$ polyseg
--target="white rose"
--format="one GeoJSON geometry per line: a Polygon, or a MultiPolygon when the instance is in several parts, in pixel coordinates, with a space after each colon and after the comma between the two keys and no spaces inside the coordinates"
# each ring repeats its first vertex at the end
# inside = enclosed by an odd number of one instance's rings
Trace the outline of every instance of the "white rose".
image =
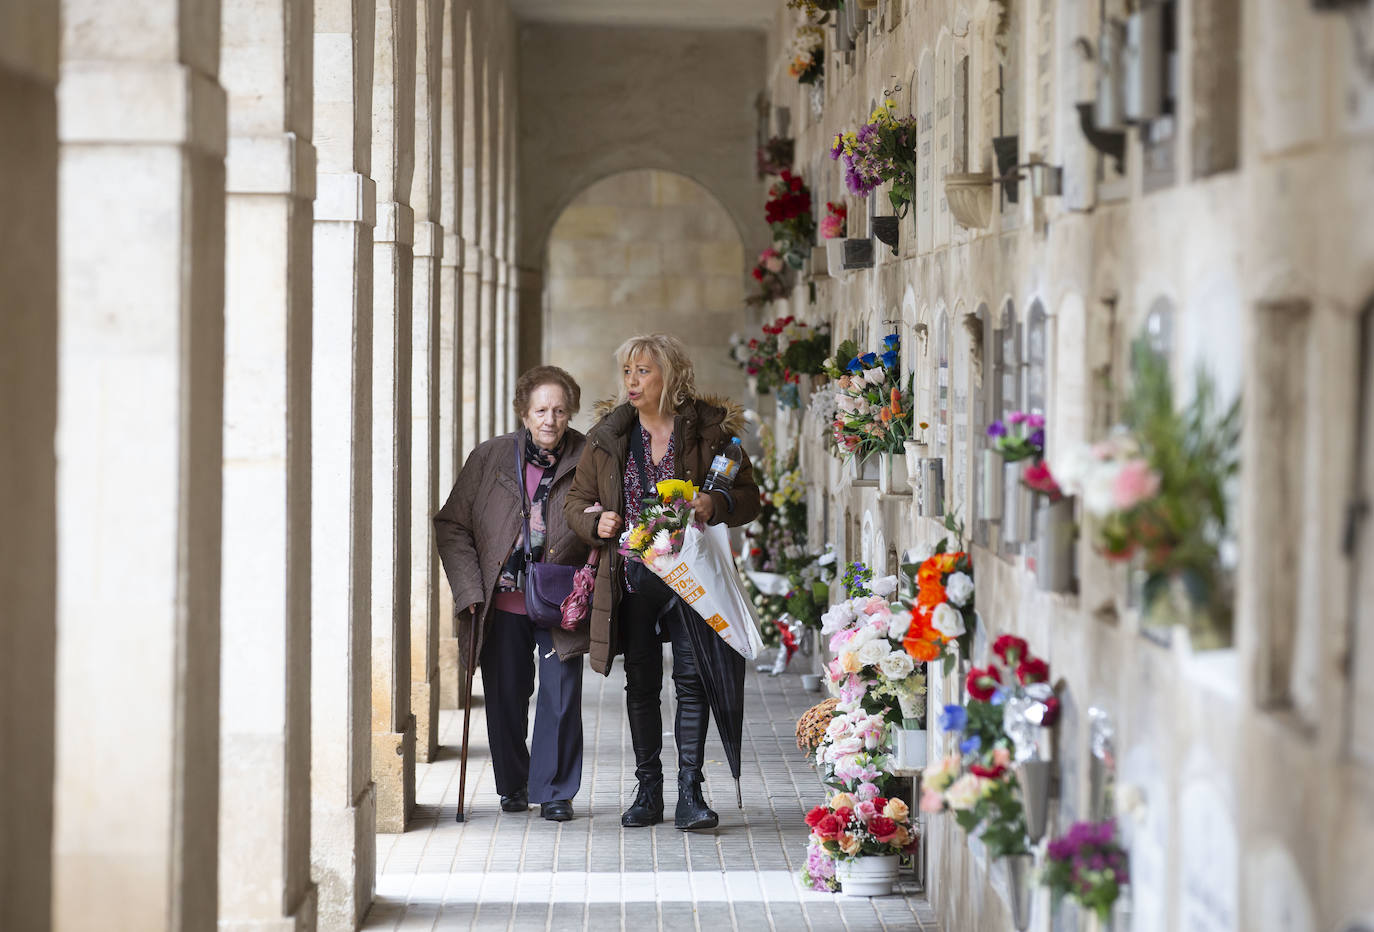
{"type": "Polygon", "coordinates": [[[971,577],[962,572],[957,572],[950,575],[946,582],[946,594],[950,602],[959,607],[965,606],[975,590],[971,577]]]}
{"type": "Polygon", "coordinates": [[[889,621],[888,638],[893,641],[901,642],[905,637],[910,627],[912,616],[910,611],[905,610],[893,614],[889,621]]]}
{"type": "Polygon", "coordinates": [[[888,653],[878,664],[880,673],[889,680],[898,681],[903,679],[914,671],[914,660],[904,651],[895,650],[888,653]]]}
{"type": "Polygon", "coordinates": [[[866,625],[857,630],[856,634],[844,645],[846,650],[858,653],[864,647],[877,639],[878,633],[871,627],[866,625]]]}
{"type": "Polygon", "coordinates": [[[890,650],[888,644],[881,640],[875,640],[865,644],[858,652],[858,660],[866,666],[871,666],[877,664],[889,655],[890,650]]]}
{"type": "Polygon", "coordinates": [[[875,595],[881,597],[886,597],[895,591],[897,587],[897,577],[894,575],[889,575],[872,580],[869,586],[869,590],[875,595]]]}
{"type": "Polygon", "coordinates": [[[832,634],[846,627],[854,621],[856,615],[849,603],[843,602],[833,606],[822,615],[822,634],[832,634]]]}
{"type": "Polygon", "coordinates": [[[952,639],[965,634],[966,630],[963,619],[962,613],[945,601],[935,608],[932,618],[932,627],[947,639],[952,639]]]}
{"type": "Polygon", "coordinates": [[[972,808],[977,802],[982,794],[979,778],[971,774],[965,774],[953,782],[945,792],[946,801],[951,808],[958,810],[966,810],[972,808]]]}
{"type": "Polygon", "coordinates": [[[882,383],[886,378],[887,374],[885,369],[881,367],[877,367],[863,371],[863,376],[865,381],[872,385],[877,385],[882,383]]]}

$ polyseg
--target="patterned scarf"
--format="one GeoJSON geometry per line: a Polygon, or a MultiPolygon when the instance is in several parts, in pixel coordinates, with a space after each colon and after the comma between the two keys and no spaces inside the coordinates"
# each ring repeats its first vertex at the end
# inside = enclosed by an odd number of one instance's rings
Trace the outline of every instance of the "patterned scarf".
{"type": "MultiPolygon", "coordinates": [[[[525,430],[523,434],[523,449],[517,481],[523,501],[525,482],[526,463],[539,467],[543,471],[530,502],[529,530],[531,555],[534,562],[542,562],[547,532],[547,500],[556,472],[555,468],[566,446],[567,432],[554,449],[546,451],[535,444],[529,431],[525,430]]],[[[524,525],[522,519],[514,549],[503,566],[498,581],[498,591],[520,591],[523,587],[524,547],[524,525]]]]}

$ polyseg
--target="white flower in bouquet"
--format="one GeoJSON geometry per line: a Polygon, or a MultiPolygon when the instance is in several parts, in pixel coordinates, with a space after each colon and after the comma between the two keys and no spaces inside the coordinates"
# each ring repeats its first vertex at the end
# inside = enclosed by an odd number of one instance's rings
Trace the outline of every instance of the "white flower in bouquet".
{"type": "Polygon", "coordinates": [[[971,809],[984,794],[983,779],[970,773],[966,773],[953,782],[945,792],[945,798],[951,808],[958,810],[964,810],[971,809]]]}
{"type": "Polygon", "coordinates": [[[880,636],[873,626],[867,624],[858,629],[845,646],[846,650],[856,652],[861,650],[868,644],[877,640],[880,636]]]}
{"type": "Polygon", "coordinates": [[[896,590],[898,583],[896,575],[890,575],[878,578],[872,580],[869,585],[869,590],[875,595],[884,598],[892,594],[896,590]]]}
{"type": "Polygon", "coordinates": [[[879,671],[887,679],[895,681],[902,680],[914,671],[914,660],[903,650],[894,650],[889,652],[877,662],[879,671]]]}
{"type": "Polygon", "coordinates": [[[652,547],[656,555],[664,555],[672,553],[673,549],[671,530],[665,529],[661,529],[655,536],[652,543],[652,547]]]}
{"type": "Polygon", "coordinates": [[[945,601],[935,608],[932,617],[931,626],[947,639],[956,638],[966,633],[965,626],[962,613],[945,601]]]}
{"type": "Polygon", "coordinates": [[[878,385],[883,383],[887,377],[887,371],[881,367],[877,367],[863,371],[864,380],[871,385],[878,385]]]}
{"type": "Polygon", "coordinates": [[[910,610],[904,610],[893,613],[889,621],[887,636],[891,641],[901,642],[905,637],[910,627],[912,616],[910,610]]]}
{"type": "Polygon", "coordinates": [[[831,635],[850,625],[856,619],[856,613],[848,602],[842,602],[832,606],[821,616],[822,626],[822,634],[831,635]]]}
{"type": "Polygon", "coordinates": [[[972,578],[963,572],[956,572],[949,575],[946,582],[946,594],[950,602],[959,607],[965,606],[975,590],[972,578]]]}
{"type": "Polygon", "coordinates": [[[888,656],[890,652],[888,643],[884,640],[875,639],[862,646],[858,653],[858,659],[866,666],[873,666],[878,664],[888,656]]]}

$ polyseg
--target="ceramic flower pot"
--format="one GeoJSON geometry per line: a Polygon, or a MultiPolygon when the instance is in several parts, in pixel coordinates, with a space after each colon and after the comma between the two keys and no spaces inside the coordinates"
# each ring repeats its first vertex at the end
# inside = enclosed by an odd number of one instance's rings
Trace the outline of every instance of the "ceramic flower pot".
{"type": "Polygon", "coordinates": [[[928,444],[916,441],[904,441],[905,460],[908,482],[913,489],[919,485],[920,467],[920,461],[929,455],[928,450],[928,444]]]}
{"type": "Polygon", "coordinates": [[[1027,539],[1030,533],[1031,515],[1028,497],[1022,495],[1021,477],[1024,463],[1019,462],[1004,462],[1002,467],[1003,473],[1002,477],[1003,493],[1001,534],[1003,543],[1010,544],[1018,544],[1027,539]]]}
{"type": "Polygon", "coordinates": [[[851,463],[855,463],[854,484],[858,485],[875,486],[878,481],[880,473],[880,464],[878,455],[871,455],[860,461],[855,457],[851,459],[851,463]]]}
{"type": "Polygon", "coordinates": [[[921,472],[919,514],[926,517],[936,517],[944,515],[943,460],[939,457],[927,457],[921,461],[921,472]]]}
{"type": "Polygon", "coordinates": [[[1001,454],[995,450],[983,450],[982,455],[982,477],[979,517],[986,520],[1001,520],[1003,506],[1003,466],[1001,454]]]}
{"type": "Polygon", "coordinates": [[[1008,855],[1000,859],[1006,867],[1013,924],[1017,932],[1024,932],[1029,927],[1031,910],[1031,878],[1034,868],[1034,860],[1031,854],[1008,855]]]}
{"type": "Polygon", "coordinates": [[[898,873],[898,855],[863,855],[853,859],[840,859],[836,861],[836,877],[844,894],[852,896],[881,896],[890,895],[898,873]]]}
{"type": "Polygon", "coordinates": [[[1070,590],[1073,585],[1076,532],[1074,517],[1074,501],[1072,497],[1065,497],[1056,502],[1050,502],[1048,496],[1036,495],[1039,501],[1036,520],[1037,538],[1035,546],[1037,587],[1043,591],[1062,592],[1070,590]]]}
{"type": "Polygon", "coordinates": [[[903,495],[910,494],[912,489],[908,476],[905,454],[879,453],[879,476],[878,481],[880,494],[888,495],[903,495]]]}
{"type": "Polygon", "coordinates": [[[896,771],[916,771],[925,768],[928,762],[927,745],[927,731],[923,729],[894,728],[895,742],[893,765],[896,771]]]}
{"type": "Polygon", "coordinates": [[[1053,778],[1053,764],[1050,760],[1034,759],[1017,764],[1014,769],[1020,789],[1027,827],[1027,836],[1033,845],[1043,837],[1047,824],[1051,785],[1053,778]]]}

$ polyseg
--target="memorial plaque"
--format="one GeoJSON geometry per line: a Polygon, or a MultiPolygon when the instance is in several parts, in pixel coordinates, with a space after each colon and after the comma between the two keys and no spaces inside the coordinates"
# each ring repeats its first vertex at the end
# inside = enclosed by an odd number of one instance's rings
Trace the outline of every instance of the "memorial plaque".
{"type": "Polygon", "coordinates": [[[1193,779],[1186,782],[1180,797],[1181,852],[1177,861],[1179,897],[1178,928],[1184,932],[1237,932],[1237,841],[1229,801],[1209,779],[1193,779]]]}
{"type": "Polygon", "coordinates": [[[1294,858],[1284,847],[1274,844],[1248,856],[1248,874],[1250,886],[1248,897],[1248,924],[1254,924],[1256,932],[1315,932],[1314,912],[1306,883],[1294,858]]]}
{"type": "Polygon", "coordinates": [[[1167,910],[1170,862],[1169,829],[1172,799],[1168,785],[1148,745],[1138,745],[1122,756],[1117,792],[1118,825],[1130,857],[1132,923],[1130,932],[1168,932],[1167,910]]]}

